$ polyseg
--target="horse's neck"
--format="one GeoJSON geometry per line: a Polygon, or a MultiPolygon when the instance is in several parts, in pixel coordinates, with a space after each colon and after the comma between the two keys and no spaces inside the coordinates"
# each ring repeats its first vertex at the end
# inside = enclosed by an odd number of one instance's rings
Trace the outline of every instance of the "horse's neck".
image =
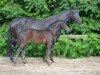
{"type": "Polygon", "coordinates": [[[55,24],[57,25],[53,28],[50,28],[50,31],[54,34],[52,35],[56,35],[59,31],[60,27],[61,29],[61,24],[55,24]]]}
{"type": "Polygon", "coordinates": [[[71,14],[69,10],[65,11],[63,11],[59,16],[58,20],[62,20],[66,22],[71,18],[71,14]]]}
{"type": "Polygon", "coordinates": [[[57,14],[46,18],[40,21],[42,21],[42,24],[48,25],[52,25],[54,23],[58,21],[59,14],[57,14]]]}
{"type": "Polygon", "coordinates": [[[66,18],[65,21],[67,24],[68,20],[72,19],[71,18],[71,14],[70,16],[71,13],[68,13],[66,18]]]}
{"type": "Polygon", "coordinates": [[[55,23],[59,21],[63,21],[67,22],[70,18],[70,11],[68,10],[66,11],[62,11],[62,12],[52,16],[46,18],[42,20],[42,23],[46,25],[48,25],[49,23],[50,26],[55,23]]]}
{"type": "Polygon", "coordinates": [[[53,15],[46,18],[44,20],[56,19],[58,18],[59,14],[60,13],[53,15]]]}

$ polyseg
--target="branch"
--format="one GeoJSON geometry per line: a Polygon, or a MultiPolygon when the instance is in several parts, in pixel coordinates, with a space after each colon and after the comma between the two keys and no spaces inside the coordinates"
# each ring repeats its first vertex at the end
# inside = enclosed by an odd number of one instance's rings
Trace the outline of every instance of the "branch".
{"type": "Polygon", "coordinates": [[[80,38],[78,39],[83,39],[87,37],[87,35],[62,35],[60,36],[65,37],[69,39],[80,38]]]}

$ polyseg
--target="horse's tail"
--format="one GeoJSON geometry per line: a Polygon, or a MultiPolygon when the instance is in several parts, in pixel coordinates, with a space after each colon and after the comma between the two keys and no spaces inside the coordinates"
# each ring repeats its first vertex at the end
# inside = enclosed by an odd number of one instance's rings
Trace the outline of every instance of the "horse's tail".
{"type": "Polygon", "coordinates": [[[8,32],[8,36],[7,47],[7,56],[10,57],[10,60],[13,61],[13,51],[15,43],[15,41],[13,37],[11,29],[9,28],[8,32]]]}

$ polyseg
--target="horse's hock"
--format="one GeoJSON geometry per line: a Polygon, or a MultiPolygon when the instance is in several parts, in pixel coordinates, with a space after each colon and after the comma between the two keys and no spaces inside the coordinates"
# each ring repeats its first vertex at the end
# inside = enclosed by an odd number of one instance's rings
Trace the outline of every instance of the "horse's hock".
{"type": "Polygon", "coordinates": [[[100,57],[92,57],[84,58],[72,59],[58,58],[54,58],[55,62],[50,66],[47,66],[47,64],[43,62],[42,63],[42,58],[27,58],[27,65],[24,65],[19,57],[18,63],[16,67],[13,66],[13,64],[11,64],[9,58],[1,57],[0,58],[0,75],[100,75],[100,57]]]}

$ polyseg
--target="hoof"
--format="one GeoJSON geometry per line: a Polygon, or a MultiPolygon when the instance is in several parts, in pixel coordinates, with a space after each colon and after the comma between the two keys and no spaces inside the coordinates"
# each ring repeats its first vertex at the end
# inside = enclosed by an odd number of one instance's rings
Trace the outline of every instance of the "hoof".
{"type": "Polygon", "coordinates": [[[15,62],[14,63],[15,68],[17,66],[15,62]]]}
{"type": "Polygon", "coordinates": [[[49,61],[45,62],[48,64],[49,67],[51,65],[51,61],[49,61]]]}
{"type": "Polygon", "coordinates": [[[13,61],[14,66],[16,67],[17,66],[16,63],[18,61],[13,61]]]}
{"type": "Polygon", "coordinates": [[[11,63],[14,63],[14,60],[11,60],[11,63]]]}
{"type": "Polygon", "coordinates": [[[24,62],[23,60],[23,64],[26,64],[25,60],[24,62]]]}
{"type": "Polygon", "coordinates": [[[45,58],[43,58],[43,62],[47,62],[45,58]]]}
{"type": "Polygon", "coordinates": [[[27,60],[23,60],[23,63],[26,64],[27,62],[27,60]]]}
{"type": "Polygon", "coordinates": [[[24,65],[27,66],[27,64],[24,65]]]}
{"type": "Polygon", "coordinates": [[[51,59],[51,63],[54,63],[56,61],[52,60],[51,59]]]}
{"type": "Polygon", "coordinates": [[[43,59],[43,62],[45,62],[47,61],[43,59]]]}

